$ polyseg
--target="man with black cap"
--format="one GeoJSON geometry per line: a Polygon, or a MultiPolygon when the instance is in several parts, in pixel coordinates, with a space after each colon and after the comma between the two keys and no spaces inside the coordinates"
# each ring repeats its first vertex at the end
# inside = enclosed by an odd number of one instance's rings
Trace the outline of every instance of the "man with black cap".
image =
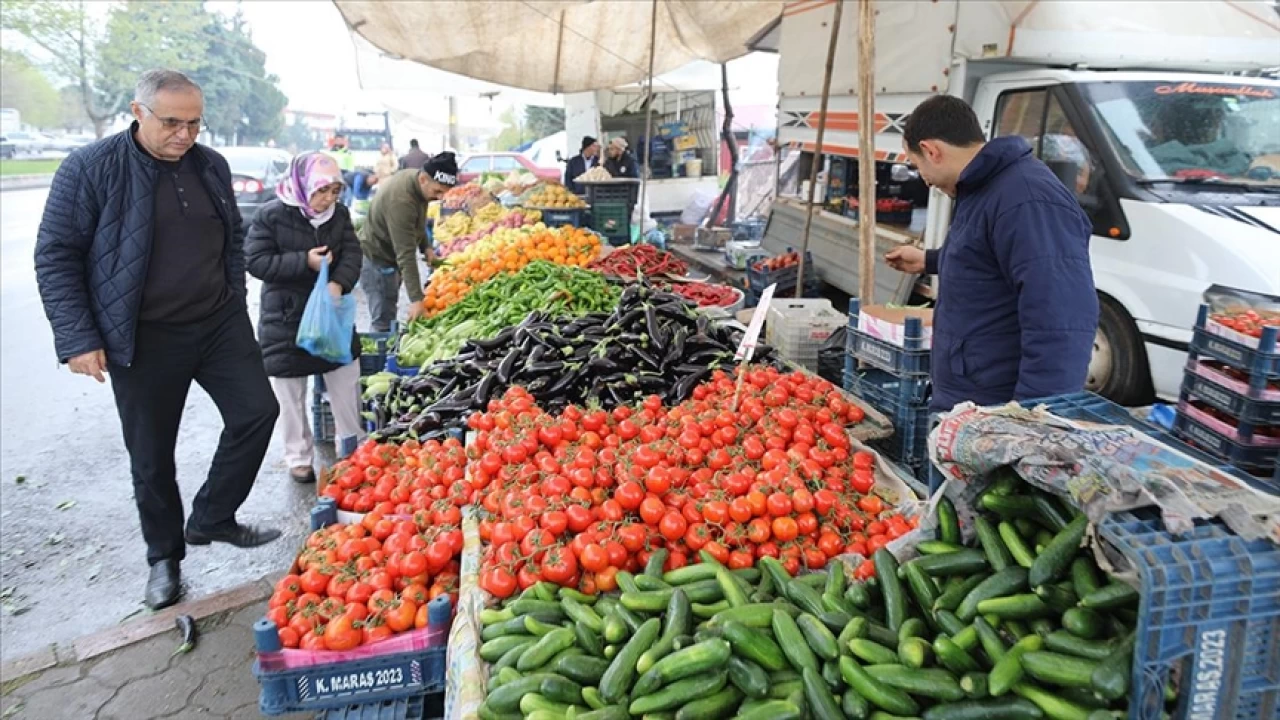
{"type": "Polygon", "coordinates": [[[564,185],[574,193],[582,194],[583,188],[574,180],[598,164],[600,147],[599,142],[591,136],[583,136],[580,153],[569,160],[567,164],[564,176],[564,185]]]}
{"type": "Polygon", "coordinates": [[[388,332],[397,314],[397,302],[402,279],[410,302],[408,317],[411,321],[423,313],[424,287],[420,279],[417,254],[424,238],[427,205],[430,201],[439,199],[457,183],[457,166],[454,152],[443,152],[428,160],[420,170],[401,170],[382,183],[371,204],[367,220],[360,234],[361,245],[364,257],[360,281],[367,298],[374,332],[388,332]]]}

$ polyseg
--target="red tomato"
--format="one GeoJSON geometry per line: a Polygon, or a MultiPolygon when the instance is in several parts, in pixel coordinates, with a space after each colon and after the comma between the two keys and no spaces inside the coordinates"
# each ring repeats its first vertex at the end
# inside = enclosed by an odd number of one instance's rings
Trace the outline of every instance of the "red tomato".
{"type": "Polygon", "coordinates": [[[674,541],[679,539],[685,534],[687,527],[687,523],[681,514],[675,511],[669,511],[662,516],[659,525],[659,529],[661,533],[666,539],[674,541]]]}

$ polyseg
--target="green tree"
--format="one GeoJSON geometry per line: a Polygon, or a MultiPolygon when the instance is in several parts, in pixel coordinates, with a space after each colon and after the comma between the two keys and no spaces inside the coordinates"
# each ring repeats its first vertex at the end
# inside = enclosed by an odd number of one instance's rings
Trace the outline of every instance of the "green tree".
{"type": "Polygon", "coordinates": [[[210,38],[208,54],[203,65],[192,72],[193,79],[200,83],[205,92],[206,120],[214,134],[232,142],[245,143],[263,142],[279,135],[284,129],[283,111],[287,104],[287,97],[278,89],[278,77],[266,73],[265,54],[254,44],[241,15],[238,11],[232,18],[212,16],[204,32],[210,38]]]}
{"type": "Polygon", "coordinates": [[[24,122],[40,128],[48,128],[58,125],[62,114],[59,94],[40,70],[32,65],[24,55],[7,50],[0,50],[0,106],[18,110],[24,122]]]}
{"type": "Polygon", "coordinates": [[[114,102],[114,109],[120,113],[128,112],[137,78],[147,70],[155,68],[170,68],[188,72],[203,65],[209,52],[210,38],[205,32],[212,18],[201,3],[155,0],[128,0],[113,7],[108,16],[105,38],[99,50],[98,87],[107,103],[114,102]]]}
{"type": "Polygon", "coordinates": [[[495,151],[507,151],[512,150],[525,142],[527,133],[523,125],[517,122],[514,109],[509,107],[498,116],[503,129],[488,143],[490,148],[495,151]]]}
{"type": "Polygon", "coordinates": [[[66,131],[84,132],[86,128],[93,128],[93,122],[87,115],[80,96],[79,88],[74,85],[67,85],[59,89],[59,124],[66,131]]]}
{"type": "Polygon", "coordinates": [[[527,105],[524,109],[525,126],[527,135],[534,139],[540,139],[565,130],[565,112],[563,108],[543,106],[527,105]]]}

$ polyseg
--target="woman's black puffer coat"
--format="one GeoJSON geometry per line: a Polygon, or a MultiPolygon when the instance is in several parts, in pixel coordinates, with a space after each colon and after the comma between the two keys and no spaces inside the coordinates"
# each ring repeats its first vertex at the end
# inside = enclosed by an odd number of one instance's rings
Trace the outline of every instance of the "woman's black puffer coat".
{"type": "MultiPolygon", "coordinates": [[[[276,198],[259,209],[246,235],[245,250],[248,273],[263,281],[258,332],[266,374],[272,377],[301,377],[333,371],[337,365],[311,355],[296,344],[298,328],[318,274],[307,266],[307,252],[314,248],[325,245],[332,254],[329,279],[341,285],[344,293],[350,293],[359,279],[362,257],[360,246],[347,208],[339,203],[332,217],[318,228],[314,228],[298,208],[287,206],[276,198]]],[[[353,357],[359,357],[360,342],[353,332],[353,357]]]]}

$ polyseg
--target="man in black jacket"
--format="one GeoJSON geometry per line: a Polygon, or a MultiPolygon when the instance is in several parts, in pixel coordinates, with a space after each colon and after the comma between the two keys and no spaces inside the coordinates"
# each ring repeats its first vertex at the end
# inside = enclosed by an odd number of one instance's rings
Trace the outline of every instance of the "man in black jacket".
{"type": "Polygon", "coordinates": [[[400,159],[399,164],[400,169],[421,169],[430,158],[428,154],[421,150],[418,139],[410,139],[410,150],[400,159]]]}
{"type": "Polygon", "coordinates": [[[564,175],[564,184],[568,189],[577,194],[583,194],[583,188],[576,182],[577,178],[598,164],[600,147],[599,143],[593,136],[583,136],[580,153],[568,161],[564,175]]]}
{"type": "Polygon", "coordinates": [[[131,465],[135,497],[151,569],[144,600],[153,610],[174,604],[180,592],[179,566],[187,546],[223,542],[242,547],[262,546],[281,533],[238,523],[234,514],[249,494],[267,448],[278,411],[247,312],[243,231],[225,158],[194,141],[203,124],[203,94],[196,84],[177,71],[153,70],[141,75],[131,107],[135,120],[130,129],[73,152],[55,173],[38,234],[35,256],[37,280],[59,358],[71,371],[104,382],[109,373],[131,465]],[[192,380],[201,385],[217,404],[225,426],[207,478],[195,498],[186,527],[173,458],[179,425],[192,380]]]}

